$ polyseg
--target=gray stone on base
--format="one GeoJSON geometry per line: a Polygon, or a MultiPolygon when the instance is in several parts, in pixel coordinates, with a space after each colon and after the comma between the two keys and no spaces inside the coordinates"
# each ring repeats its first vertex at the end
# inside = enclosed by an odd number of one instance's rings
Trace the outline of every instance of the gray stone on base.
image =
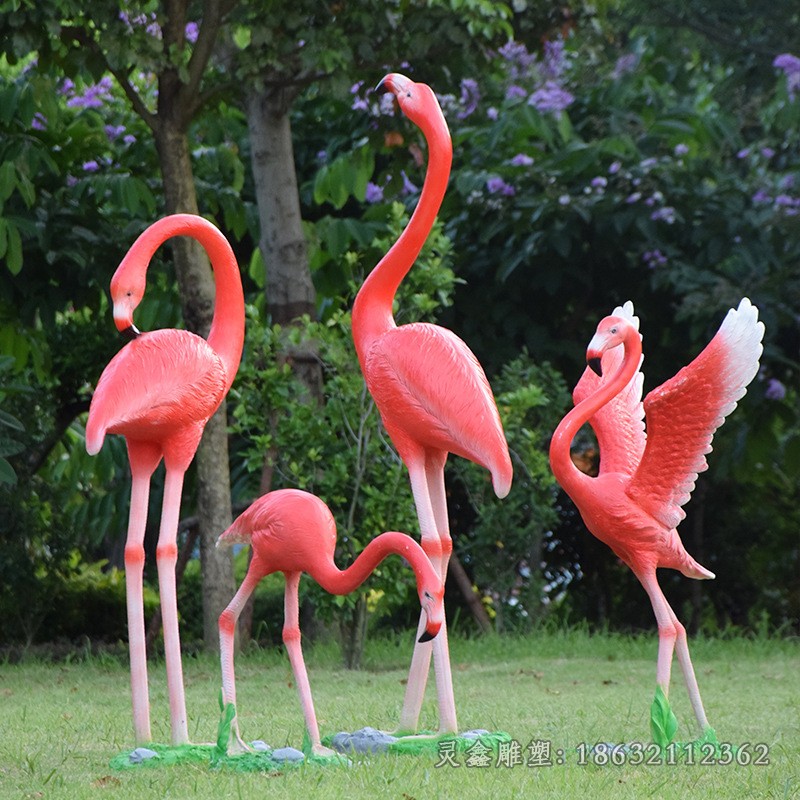
{"type": "Polygon", "coordinates": [[[471,729],[473,730],[466,731],[458,735],[462,738],[469,739],[477,739],[481,736],[490,734],[491,732],[485,729],[471,729]]]}
{"type": "Polygon", "coordinates": [[[304,761],[305,757],[302,751],[292,747],[284,747],[273,750],[271,754],[272,759],[279,762],[298,763],[304,761]]]}
{"type": "Polygon", "coordinates": [[[259,752],[270,752],[272,748],[266,743],[262,740],[256,740],[251,742],[251,746],[254,751],[259,752]]]}
{"type": "Polygon", "coordinates": [[[389,744],[398,741],[396,737],[368,726],[352,733],[341,732],[334,735],[331,742],[332,748],[340,752],[361,754],[387,752],[389,744]]]}
{"type": "Polygon", "coordinates": [[[158,753],[150,749],[143,747],[137,748],[129,754],[129,761],[133,764],[138,764],[154,758],[159,758],[158,753]]]}

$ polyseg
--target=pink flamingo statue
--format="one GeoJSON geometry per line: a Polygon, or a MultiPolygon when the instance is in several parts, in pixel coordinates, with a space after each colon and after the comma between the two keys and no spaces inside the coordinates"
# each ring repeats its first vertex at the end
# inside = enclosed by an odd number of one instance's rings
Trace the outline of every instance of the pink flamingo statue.
{"type": "MultiPolygon", "coordinates": [[[[341,595],[350,593],[362,584],[384,558],[393,553],[403,556],[414,570],[425,623],[420,639],[426,641],[434,638],[441,628],[444,616],[442,583],[421,547],[408,535],[396,532],[383,533],[371,541],[350,567],[342,571],[335,566],[336,524],[328,506],[316,496],[302,490],[285,489],[269,492],[257,500],[219,537],[217,546],[244,543],[252,545],[252,559],[243,584],[219,619],[223,688],[223,706],[236,705],[234,665],[234,632],[241,610],[262,578],[275,572],[283,572],[286,580],[283,638],[294,674],[313,754],[329,755],[335,752],[322,746],[307,673],[302,654],[299,624],[298,589],[301,573],[306,572],[328,592],[341,595]]],[[[235,715],[230,726],[235,739],[228,748],[235,752],[243,752],[251,749],[241,740],[235,715]]]]}
{"type": "Polygon", "coordinates": [[[676,651],[694,713],[703,732],[710,730],[689,653],[686,632],[658,586],[656,568],[672,568],[693,579],[712,579],[714,574],[694,560],[684,549],[677,530],[699,472],[707,469],[706,454],[711,451],[712,435],[736,406],[758,369],[764,330],[756,308],[744,297],[736,310],[730,310],[714,338],[695,360],[642,400],[642,343],[630,301],[601,321],[587,351],[588,368],[574,391],[575,406],[558,425],[551,442],[550,461],[557,480],[577,506],[590,533],[608,545],[621,560],[631,568],[649,596],[658,625],[657,685],[668,698],[672,655],[676,651]],[[579,471],[570,459],[570,446],[575,435],[588,420],[595,432],[600,450],[600,474],[594,479],[579,471]]]}
{"type": "MultiPolygon", "coordinates": [[[[366,279],[356,298],[352,312],[352,330],[360,365],[385,427],[408,470],[420,527],[422,546],[444,583],[452,546],[449,530],[444,481],[444,465],[450,451],[484,466],[491,472],[494,490],[499,497],[507,496],[512,482],[512,468],[506,441],[489,383],[477,359],[464,342],[447,329],[422,322],[397,326],[391,312],[395,293],[417,257],[438,213],[448,182],[453,151],[448,128],[432,88],[392,72],[378,86],[394,94],[403,113],[422,130],[429,146],[429,163],[419,202],[404,232],[366,279]]],[[[415,645],[399,727],[401,731],[416,731],[433,651],[439,709],[439,731],[456,732],[457,723],[445,625],[433,643],[415,645]]]]}
{"type": "Polygon", "coordinates": [[[205,426],[229,390],[238,368],[244,339],[244,301],[238,265],[229,243],[214,225],[195,215],[177,214],[160,219],[143,232],[121,262],[110,283],[116,328],[135,337],[111,360],[102,373],[91,402],[86,430],[86,448],[91,456],[99,452],[107,432],[122,434],[126,440],[132,476],[131,504],[125,554],[127,604],[134,727],[137,745],[151,741],[143,604],[144,538],[151,477],[163,456],[166,472],[157,555],[158,578],[163,621],[172,744],[188,743],[188,737],[178,623],[175,577],[177,531],[184,474],[195,454],[205,426]],[[165,329],[140,334],[133,324],[133,313],[144,296],[147,266],[158,247],[170,237],[184,235],[195,237],[207,250],[216,279],[216,302],[212,326],[207,340],[185,330],[165,329]]]}

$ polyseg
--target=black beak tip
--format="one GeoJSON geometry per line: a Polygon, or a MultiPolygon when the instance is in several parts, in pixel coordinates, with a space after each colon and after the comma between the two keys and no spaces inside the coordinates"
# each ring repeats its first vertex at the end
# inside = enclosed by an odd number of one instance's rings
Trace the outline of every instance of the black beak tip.
{"type": "Polygon", "coordinates": [[[423,643],[431,641],[435,636],[426,630],[421,635],[418,640],[419,643],[423,643]]]}
{"type": "Polygon", "coordinates": [[[131,325],[121,331],[121,335],[128,341],[132,341],[141,335],[141,332],[137,329],[135,325],[131,325]]]}
{"type": "Polygon", "coordinates": [[[387,77],[383,77],[378,83],[375,87],[374,91],[379,94],[384,94],[390,92],[389,88],[387,84],[387,77]]]}
{"type": "Polygon", "coordinates": [[[602,372],[601,359],[598,357],[588,358],[587,362],[588,366],[600,377],[602,377],[602,372]]]}

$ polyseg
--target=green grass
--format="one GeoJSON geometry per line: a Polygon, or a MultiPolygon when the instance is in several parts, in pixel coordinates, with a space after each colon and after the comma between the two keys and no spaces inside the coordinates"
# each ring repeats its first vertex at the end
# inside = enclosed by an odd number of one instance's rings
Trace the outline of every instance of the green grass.
{"type": "MultiPolygon", "coordinates": [[[[521,745],[524,759],[531,741],[550,741],[553,759],[562,750],[565,764],[469,767],[459,755],[460,767],[436,767],[437,755],[379,756],[346,767],[309,765],[279,773],[241,773],[195,764],[117,771],[108,766],[112,757],[133,746],[127,668],[113,659],[91,659],[62,664],[28,663],[0,666],[0,797],[5,798],[310,798],[450,798],[616,798],[788,798],[800,796],[800,648],[796,642],[773,640],[697,640],[690,643],[708,715],[721,741],[738,747],[765,743],[770,765],[601,766],[578,763],[581,743],[649,741],[649,714],[655,688],[656,636],[636,638],[570,632],[541,634],[522,639],[455,640],[451,644],[455,690],[462,728],[480,727],[505,731],[521,745]]],[[[329,645],[308,649],[307,658],[322,734],[370,725],[389,730],[396,723],[410,651],[410,641],[370,643],[363,672],[352,673],[339,668],[337,650],[329,645]]],[[[287,659],[282,652],[259,652],[237,659],[240,725],[245,739],[262,738],[273,746],[300,746],[303,736],[302,718],[287,659]]],[[[184,659],[191,736],[195,742],[215,741],[218,721],[219,666],[214,659],[202,657],[184,659]]],[[[163,664],[154,664],[150,671],[153,730],[157,741],[168,742],[168,715],[163,664]]],[[[676,663],[670,700],[680,723],[676,739],[685,741],[698,735],[676,663]]],[[[435,706],[430,685],[421,723],[435,725],[435,706]]]]}

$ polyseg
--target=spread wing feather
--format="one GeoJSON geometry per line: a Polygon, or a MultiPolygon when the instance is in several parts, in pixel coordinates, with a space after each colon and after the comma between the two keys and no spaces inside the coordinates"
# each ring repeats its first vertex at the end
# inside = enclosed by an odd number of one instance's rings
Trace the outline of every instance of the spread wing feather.
{"type": "Polygon", "coordinates": [[[758,311],[745,297],[737,309],[731,309],[714,338],[695,360],[646,397],[644,403],[647,425],[646,447],[640,465],[626,491],[630,498],[671,530],[686,516],[682,507],[689,499],[699,473],[707,469],[706,454],[711,451],[713,434],[744,394],[747,386],[758,370],[764,327],[758,320],[758,311]]]}

